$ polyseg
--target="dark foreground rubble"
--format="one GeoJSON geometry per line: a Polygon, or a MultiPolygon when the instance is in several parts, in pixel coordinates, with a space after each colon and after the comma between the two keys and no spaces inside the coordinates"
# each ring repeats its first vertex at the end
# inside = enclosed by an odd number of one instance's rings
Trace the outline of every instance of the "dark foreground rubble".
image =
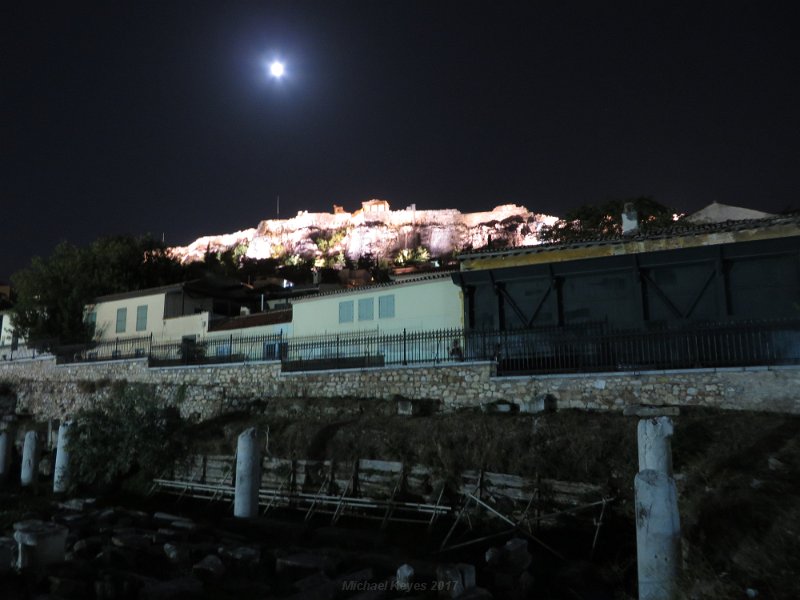
{"type": "Polygon", "coordinates": [[[21,523],[37,532],[35,519],[67,531],[64,559],[42,565],[33,546],[25,548],[25,566],[18,565],[17,545],[12,537],[0,538],[0,589],[4,600],[29,599],[164,600],[194,598],[243,599],[293,598],[300,599],[456,598],[477,599],[532,597],[536,579],[533,567],[534,559],[524,538],[493,537],[493,547],[475,547],[469,555],[437,556],[426,550],[425,531],[398,533],[407,542],[418,538],[416,553],[394,533],[373,529],[335,527],[305,522],[299,518],[239,520],[219,514],[216,507],[199,507],[171,512],[102,506],[90,499],[73,499],[30,514],[21,523]]]}

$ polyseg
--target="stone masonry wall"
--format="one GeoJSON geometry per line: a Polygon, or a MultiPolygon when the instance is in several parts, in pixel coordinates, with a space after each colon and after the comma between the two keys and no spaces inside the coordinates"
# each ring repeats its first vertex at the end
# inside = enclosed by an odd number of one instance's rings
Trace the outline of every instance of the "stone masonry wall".
{"type": "Polygon", "coordinates": [[[323,410],[334,399],[389,400],[398,395],[411,399],[432,399],[441,401],[444,411],[477,406],[485,402],[504,400],[520,403],[542,394],[555,395],[559,407],[595,410],[621,410],[630,405],[704,406],[738,410],[752,410],[800,414],[800,367],[705,369],[675,371],[603,373],[568,375],[496,377],[494,364],[489,362],[382,368],[282,374],[279,362],[266,362],[196,367],[148,368],[145,359],[57,366],[52,358],[46,358],[0,363],[0,383],[9,383],[17,395],[17,413],[30,413],[40,419],[63,418],[81,408],[96,405],[110,396],[115,388],[130,383],[152,386],[153,393],[178,407],[185,418],[205,419],[231,411],[268,409],[271,404],[299,413],[323,410]]]}

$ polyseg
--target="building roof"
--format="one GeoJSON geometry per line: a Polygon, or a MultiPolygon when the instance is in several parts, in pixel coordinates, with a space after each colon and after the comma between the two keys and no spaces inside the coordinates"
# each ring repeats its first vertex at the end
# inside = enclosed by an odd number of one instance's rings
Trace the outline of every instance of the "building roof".
{"type": "Polygon", "coordinates": [[[114,301],[154,295],[158,295],[181,291],[184,288],[182,283],[169,285],[117,293],[99,296],[94,299],[94,303],[114,301]]]}
{"type": "Polygon", "coordinates": [[[293,300],[293,304],[322,297],[327,296],[350,294],[369,293],[375,290],[382,290],[409,284],[414,284],[422,282],[448,278],[454,273],[458,272],[458,268],[449,268],[447,269],[442,269],[432,272],[427,272],[413,276],[404,276],[395,280],[383,283],[378,283],[354,287],[342,288],[328,291],[324,291],[293,300]]]}
{"type": "Polygon", "coordinates": [[[233,278],[205,277],[189,281],[162,286],[100,296],[94,299],[95,303],[120,300],[179,292],[183,292],[190,296],[197,297],[243,301],[254,294],[252,287],[233,278]]]}
{"type": "Polygon", "coordinates": [[[207,330],[211,332],[229,330],[235,330],[261,326],[285,323],[290,323],[292,320],[292,308],[277,310],[211,321],[207,330]]]}
{"type": "MultiPolygon", "coordinates": [[[[693,222],[681,221],[670,227],[650,230],[627,235],[597,236],[566,242],[545,243],[533,246],[477,250],[458,255],[460,260],[465,261],[493,258],[551,253],[562,253],[566,251],[584,248],[599,248],[605,246],[623,246],[627,244],[646,245],[650,241],[653,250],[664,249],[670,244],[658,244],[659,241],[666,242],[675,241],[676,245],[693,245],[684,241],[691,237],[700,238],[706,236],[705,243],[720,243],[724,241],[711,241],[709,237],[718,234],[737,234],[741,232],[751,232],[768,237],[786,237],[792,235],[800,235],[800,213],[759,219],[731,220],[720,222],[693,222]]],[[[700,242],[694,245],[704,245],[700,242]]],[[[638,251],[632,248],[631,252],[638,251]]]]}
{"type": "Polygon", "coordinates": [[[729,221],[736,221],[762,219],[776,217],[777,215],[747,208],[712,202],[711,204],[685,217],[685,220],[692,223],[723,223],[729,221]]]}

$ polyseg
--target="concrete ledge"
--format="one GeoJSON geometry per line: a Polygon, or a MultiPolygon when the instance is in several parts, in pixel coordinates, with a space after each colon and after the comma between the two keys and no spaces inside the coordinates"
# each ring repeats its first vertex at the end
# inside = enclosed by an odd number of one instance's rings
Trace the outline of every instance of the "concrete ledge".
{"type": "Polygon", "coordinates": [[[470,367],[482,367],[496,364],[492,361],[478,361],[472,362],[448,361],[446,362],[432,363],[418,363],[407,365],[389,365],[377,367],[347,368],[349,369],[331,369],[308,371],[300,371],[284,373],[280,373],[281,378],[289,378],[306,377],[321,374],[332,375],[350,373],[365,373],[376,372],[374,373],[397,371],[406,371],[420,369],[444,369],[470,367]]]}
{"type": "Polygon", "coordinates": [[[266,361],[264,360],[255,360],[251,361],[246,361],[206,364],[182,365],[170,365],[147,367],[150,372],[167,371],[179,371],[183,370],[190,371],[221,368],[223,369],[256,367],[280,364],[279,360],[266,361]]]}
{"type": "Polygon", "coordinates": [[[660,375],[708,374],[719,373],[754,372],[783,371],[800,371],[800,365],[777,365],[772,366],[730,367],[659,370],[627,371],[608,371],[573,373],[566,373],[496,376],[497,379],[520,380],[571,379],[591,379],[621,377],[634,377],[660,375]]]}
{"type": "Polygon", "coordinates": [[[147,357],[136,357],[134,358],[108,360],[91,360],[62,364],[58,364],[53,360],[55,369],[64,369],[90,367],[95,365],[99,366],[119,364],[122,363],[127,365],[140,363],[146,365],[148,360],[147,357]]]}

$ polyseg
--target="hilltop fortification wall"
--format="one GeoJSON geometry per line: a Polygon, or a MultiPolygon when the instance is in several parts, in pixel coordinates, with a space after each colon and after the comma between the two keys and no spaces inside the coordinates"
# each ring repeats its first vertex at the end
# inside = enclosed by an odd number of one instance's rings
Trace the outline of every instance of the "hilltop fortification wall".
{"type": "Polygon", "coordinates": [[[313,213],[301,211],[293,218],[261,221],[257,227],[229,234],[202,237],[187,246],[171,248],[172,254],[186,262],[202,259],[207,251],[217,252],[239,247],[246,248],[245,256],[254,259],[274,258],[295,254],[308,258],[319,256],[320,251],[315,240],[320,237],[329,239],[335,235],[338,240],[330,252],[340,252],[354,260],[367,253],[377,257],[390,258],[401,249],[423,245],[434,256],[446,255],[467,248],[477,248],[485,246],[492,241],[508,246],[526,246],[538,243],[538,232],[542,225],[552,223],[555,217],[530,212],[526,207],[510,204],[496,207],[491,211],[464,214],[455,209],[435,210],[419,210],[410,207],[402,210],[388,210],[388,203],[379,202],[378,210],[359,210],[355,212],[313,213]]]}

